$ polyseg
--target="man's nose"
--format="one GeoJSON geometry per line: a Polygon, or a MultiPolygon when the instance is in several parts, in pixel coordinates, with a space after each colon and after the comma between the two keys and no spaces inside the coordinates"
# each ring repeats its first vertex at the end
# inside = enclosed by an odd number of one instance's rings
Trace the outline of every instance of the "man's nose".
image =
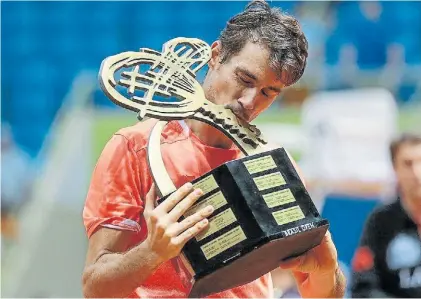
{"type": "Polygon", "coordinates": [[[253,110],[255,106],[256,99],[258,91],[257,88],[251,88],[246,90],[238,101],[242,105],[244,109],[249,110],[253,110]]]}
{"type": "Polygon", "coordinates": [[[418,182],[421,182],[421,160],[420,162],[414,163],[413,168],[414,173],[416,178],[417,178],[418,182]]]}

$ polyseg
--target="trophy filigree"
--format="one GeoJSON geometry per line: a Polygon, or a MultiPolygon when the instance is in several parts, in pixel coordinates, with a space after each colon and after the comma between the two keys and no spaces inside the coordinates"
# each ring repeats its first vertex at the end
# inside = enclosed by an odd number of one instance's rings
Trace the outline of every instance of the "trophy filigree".
{"type": "Polygon", "coordinates": [[[164,45],[162,53],[149,49],[143,48],[138,52],[125,52],[106,58],[101,66],[100,75],[101,86],[108,97],[120,106],[137,112],[140,120],[147,116],[167,121],[178,119],[193,118],[207,123],[215,127],[231,138],[242,151],[247,155],[260,151],[260,147],[267,143],[257,128],[238,119],[229,109],[214,104],[206,99],[202,88],[195,78],[196,73],[208,62],[211,56],[211,49],[208,44],[198,39],[188,38],[175,38],[164,45]],[[126,89],[127,96],[117,91],[117,87],[126,89]],[[130,70],[120,71],[124,68],[131,68],[130,70]]]}
{"type": "Polygon", "coordinates": [[[110,99],[120,106],[138,112],[140,120],[147,116],[167,120],[182,119],[190,116],[203,105],[205,98],[203,91],[200,85],[195,79],[196,72],[204,66],[210,58],[211,51],[208,45],[200,40],[194,39],[175,38],[164,45],[162,53],[144,47],[138,52],[125,52],[106,58],[101,65],[100,78],[101,87],[110,99]],[[123,87],[127,89],[127,96],[117,91],[117,87],[123,87]],[[123,68],[127,69],[120,73],[123,68]]]}

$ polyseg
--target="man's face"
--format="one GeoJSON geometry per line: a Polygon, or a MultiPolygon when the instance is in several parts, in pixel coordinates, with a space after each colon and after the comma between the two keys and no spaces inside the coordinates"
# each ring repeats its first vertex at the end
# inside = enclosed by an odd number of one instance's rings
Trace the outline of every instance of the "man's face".
{"type": "Polygon", "coordinates": [[[209,70],[204,83],[204,88],[207,99],[218,105],[225,105],[230,108],[238,117],[248,122],[251,121],[272,104],[284,86],[276,74],[269,66],[269,51],[265,48],[258,44],[248,42],[238,54],[234,55],[223,63],[220,63],[221,57],[221,49],[219,41],[212,44],[212,57],[209,63],[209,70]]]}
{"type": "Polygon", "coordinates": [[[421,144],[416,144],[404,143],[399,148],[396,154],[394,166],[399,186],[405,196],[402,199],[411,211],[417,219],[414,220],[421,223],[421,144]]]}

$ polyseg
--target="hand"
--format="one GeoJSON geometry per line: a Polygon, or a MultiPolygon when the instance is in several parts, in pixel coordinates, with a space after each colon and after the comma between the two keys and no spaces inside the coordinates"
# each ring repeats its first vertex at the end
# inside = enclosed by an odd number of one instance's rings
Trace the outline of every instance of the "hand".
{"type": "Polygon", "coordinates": [[[336,248],[331,238],[330,232],[327,232],[319,245],[301,256],[284,262],[279,266],[284,269],[288,269],[292,271],[296,281],[298,289],[302,297],[307,298],[326,298],[331,297],[338,298],[344,296],[346,284],[345,278],[338,265],[336,248]]]}
{"type": "Polygon", "coordinates": [[[187,183],[177,190],[159,205],[155,208],[155,201],[157,197],[154,184],[151,188],[146,197],[144,215],[148,229],[148,235],[146,241],[148,247],[158,260],[162,263],[178,255],[187,241],[194,237],[208,226],[208,222],[207,217],[213,213],[214,209],[211,205],[200,210],[179,222],[180,217],[190,208],[203,193],[200,189],[193,190],[192,183],[187,183]]]}

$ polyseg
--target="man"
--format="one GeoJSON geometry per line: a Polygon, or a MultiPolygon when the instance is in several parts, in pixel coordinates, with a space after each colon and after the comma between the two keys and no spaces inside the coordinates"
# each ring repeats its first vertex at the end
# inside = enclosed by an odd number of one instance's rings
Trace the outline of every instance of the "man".
{"type": "Polygon", "coordinates": [[[353,281],[351,289],[352,297],[390,297],[399,298],[406,297],[421,298],[421,135],[405,134],[391,144],[390,148],[392,161],[396,174],[399,192],[398,199],[394,203],[377,208],[368,219],[363,233],[360,247],[356,251],[353,263],[353,281]]]}
{"type": "MultiPolygon", "coordinates": [[[[145,157],[148,136],[156,120],[148,120],[131,127],[122,129],[111,138],[100,157],[94,172],[83,215],[89,239],[89,246],[83,278],[83,288],[85,297],[186,297],[187,293],[170,260],[179,254],[184,244],[207,226],[207,218],[213,211],[213,207],[206,207],[178,224],[177,219],[201,196],[201,190],[193,190],[188,182],[225,162],[240,157],[240,152],[228,138],[216,129],[203,123],[191,120],[169,122],[162,135],[161,150],[165,165],[174,183],[179,189],[163,203],[155,207],[156,195],[145,157]]],[[[273,102],[283,88],[296,82],[302,75],[306,64],[307,52],[307,42],[295,19],[269,7],[265,2],[258,1],[250,3],[245,10],[231,19],[218,40],[212,44],[212,54],[203,87],[207,99],[217,104],[226,105],[241,119],[250,122],[273,102]]],[[[292,270],[302,295],[313,297],[339,297],[343,295],[344,279],[337,265],[337,252],[328,233],[320,245],[302,257],[285,262],[282,267],[292,270]]],[[[273,297],[272,277],[268,274],[246,285],[212,295],[211,297],[233,298],[244,297],[273,297]]]]}

